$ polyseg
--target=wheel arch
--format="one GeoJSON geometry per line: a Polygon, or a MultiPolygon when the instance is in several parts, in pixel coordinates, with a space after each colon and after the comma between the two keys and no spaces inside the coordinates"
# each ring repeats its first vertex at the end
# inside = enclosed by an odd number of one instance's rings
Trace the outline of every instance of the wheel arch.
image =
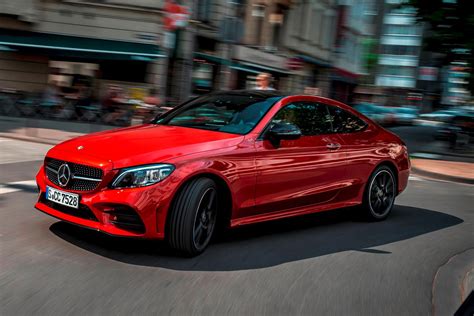
{"type": "Polygon", "coordinates": [[[393,172],[395,179],[395,184],[396,184],[395,188],[397,188],[397,196],[398,194],[399,189],[398,191],[399,178],[398,169],[396,165],[393,161],[388,160],[384,160],[375,166],[375,168],[373,169],[371,174],[378,168],[382,166],[386,166],[387,167],[393,172]]]}
{"type": "Polygon", "coordinates": [[[169,224],[170,218],[170,211],[174,204],[176,199],[186,184],[198,178],[208,178],[212,180],[216,183],[218,191],[218,205],[225,205],[222,208],[223,212],[223,216],[218,217],[218,223],[217,223],[219,227],[226,227],[230,225],[230,220],[232,215],[233,205],[233,197],[228,183],[223,176],[214,172],[208,171],[203,171],[189,176],[180,183],[176,191],[173,193],[167,214],[166,219],[165,231],[165,235],[168,235],[169,224]]]}

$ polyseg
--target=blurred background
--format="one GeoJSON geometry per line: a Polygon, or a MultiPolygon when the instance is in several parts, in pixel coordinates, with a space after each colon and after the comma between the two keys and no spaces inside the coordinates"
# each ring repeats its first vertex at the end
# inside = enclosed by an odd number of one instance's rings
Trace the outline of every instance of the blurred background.
{"type": "Polygon", "coordinates": [[[473,97],[474,81],[471,75],[473,58],[474,28],[473,10],[468,0],[249,0],[134,0],[1,0],[0,8],[0,116],[91,122],[95,124],[124,126],[145,122],[191,97],[217,90],[255,88],[257,75],[264,72],[270,76],[270,86],[290,94],[313,94],[332,98],[348,104],[380,123],[388,126],[409,125],[433,127],[431,141],[444,141],[447,148],[469,152],[473,138],[473,97]]]}
{"type": "Polygon", "coordinates": [[[453,315],[462,302],[473,305],[474,272],[474,173],[473,96],[474,0],[181,0],[0,0],[0,290],[0,315],[111,314],[244,315],[426,315],[453,315]],[[42,164],[46,152],[57,143],[87,133],[143,123],[190,98],[217,90],[262,88],[261,82],[289,94],[310,94],[333,98],[352,106],[400,136],[408,146],[412,166],[408,189],[399,196],[390,219],[379,224],[366,223],[345,210],[240,228],[219,239],[200,257],[179,259],[160,243],[114,238],[63,223],[31,209],[38,197],[34,176],[42,164]]]}

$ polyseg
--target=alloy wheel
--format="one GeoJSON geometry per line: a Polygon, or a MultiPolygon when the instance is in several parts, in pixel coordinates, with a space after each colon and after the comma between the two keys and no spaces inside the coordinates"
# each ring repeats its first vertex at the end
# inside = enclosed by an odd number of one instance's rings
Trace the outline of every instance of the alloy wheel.
{"type": "Polygon", "coordinates": [[[389,171],[385,170],[381,170],[373,177],[370,185],[369,194],[369,205],[372,213],[377,217],[384,217],[391,209],[394,202],[395,196],[395,188],[393,176],[389,171]]]}
{"type": "Polygon", "coordinates": [[[203,194],[198,205],[194,222],[193,231],[193,239],[194,245],[196,249],[201,250],[206,247],[212,236],[216,221],[216,213],[217,199],[216,190],[213,188],[208,188],[203,194]]]}

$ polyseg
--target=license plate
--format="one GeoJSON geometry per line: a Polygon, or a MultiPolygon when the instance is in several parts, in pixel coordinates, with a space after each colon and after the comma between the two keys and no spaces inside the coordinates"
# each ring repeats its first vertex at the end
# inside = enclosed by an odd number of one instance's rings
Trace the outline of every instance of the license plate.
{"type": "Polygon", "coordinates": [[[66,192],[47,186],[46,191],[46,196],[47,200],[49,200],[59,204],[77,209],[79,206],[79,195],[77,194],[66,192]]]}

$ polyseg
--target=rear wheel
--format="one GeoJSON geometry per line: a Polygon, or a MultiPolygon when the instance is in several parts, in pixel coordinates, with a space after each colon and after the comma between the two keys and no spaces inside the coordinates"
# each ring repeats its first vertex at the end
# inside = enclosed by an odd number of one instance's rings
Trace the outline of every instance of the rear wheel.
{"type": "Polygon", "coordinates": [[[208,245],[212,237],[216,225],[217,215],[217,186],[213,180],[206,178],[197,178],[185,184],[178,194],[171,207],[170,220],[168,228],[168,241],[171,247],[187,255],[193,256],[203,252],[208,245]]]}
{"type": "Polygon", "coordinates": [[[393,207],[396,195],[396,184],[395,177],[391,169],[385,166],[380,166],[372,174],[366,186],[362,208],[365,215],[369,220],[378,221],[383,220],[388,217],[393,207]]]}

